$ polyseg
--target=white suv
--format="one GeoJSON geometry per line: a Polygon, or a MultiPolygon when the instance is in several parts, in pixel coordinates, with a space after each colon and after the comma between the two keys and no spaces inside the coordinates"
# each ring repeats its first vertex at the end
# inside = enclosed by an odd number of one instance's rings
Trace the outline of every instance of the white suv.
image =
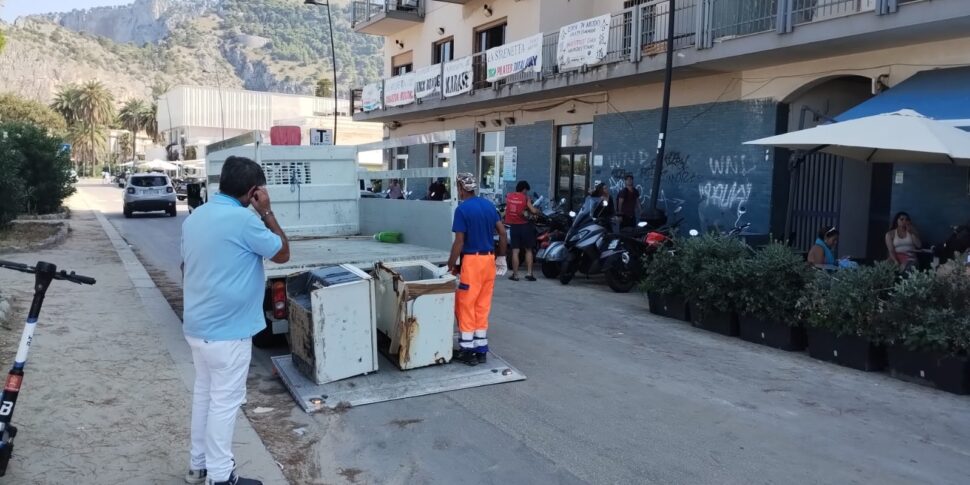
{"type": "Polygon", "coordinates": [[[176,205],[176,194],[171,180],[167,175],[159,173],[140,173],[129,176],[125,187],[123,212],[125,217],[131,217],[134,212],[164,211],[174,218],[177,214],[176,205]]]}

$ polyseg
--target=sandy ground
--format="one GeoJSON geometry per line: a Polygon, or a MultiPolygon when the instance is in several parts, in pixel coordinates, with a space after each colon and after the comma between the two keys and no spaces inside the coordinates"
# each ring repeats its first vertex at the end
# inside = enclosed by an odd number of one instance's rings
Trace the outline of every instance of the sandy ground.
{"type": "MultiPolygon", "coordinates": [[[[178,483],[184,468],[187,442],[186,410],[190,402],[172,362],[151,327],[151,316],[144,311],[118,258],[91,212],[76,211],[71,222],[73,236],[59,247],[37,253],[22,253],[7,256],[28,264],[43,260],[99,280],[94,288],[56,281],[50,287],[34,337],[14,421],[21,431],[15,443],[15,455],[4,481],[28,484],[101,483],[178,483]]],[[[1,271],[0,283],[15,301],[9,329],[3,328],[4,363],[8,363],[22,327],[20,322],[31,299],[32,276],[10,271],[1,271]]]]}

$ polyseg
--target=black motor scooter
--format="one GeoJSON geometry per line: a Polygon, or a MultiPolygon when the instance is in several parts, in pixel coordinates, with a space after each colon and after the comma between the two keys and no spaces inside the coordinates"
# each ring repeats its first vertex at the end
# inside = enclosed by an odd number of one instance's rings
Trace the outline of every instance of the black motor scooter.
{"type": "Polygon", "coordinates": [[[13,366],[8,375],[0,399],[0,476],[4,476],[13,451],[17,428],[10,424],[22,384],[27,357],[47,289],[53,280],[63,280],[81,284],[95,285],[96,279],[85,276],[77,275],[73,272],[58,271],[54,264],[39,262],[33,267],[18,263],[0,260],[0,267],[35,275],[34,294],[13,366]]]}
{"type": "MultiPolygon", "coordinates": [[[[602,244],[603,248],[600,255],[600,264],[608,285],[614,292],[623,293],[629,292],[643,278],[643,259],[650,256],[668,244],[672,237],[684,219],[679,217],[675,222],[665,224],[659,227],[651,227],[648,222],[641,221],[634,227],[621,229],[619,233],[612,233],[605,236],[602,244]]],[[[680,212],[682,208],[677,208],[675,214],[680,212]]]]}

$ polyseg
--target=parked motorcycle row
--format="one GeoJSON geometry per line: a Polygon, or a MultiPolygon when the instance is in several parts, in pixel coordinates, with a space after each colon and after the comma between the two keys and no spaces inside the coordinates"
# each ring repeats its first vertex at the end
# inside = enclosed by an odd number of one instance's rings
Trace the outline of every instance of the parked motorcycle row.
{"type": "MultiPolygon", "coordinates": [[[[529,215],[537,230],[536,264],[546,278],[559,279],[562,284],[569,284],[578,272],[588,276],[603,274],[610,288],[615,292],[624,293],[631,291],[643,276],[642,259],[669,245],[672,236],[684,219],[657,227],[650,226],[647,222],[640,222],[637,226],[613,231],[613,222],[603,216],[605,206],[594,203],[592,198],[588,200],[578,213],[565,210],[565,198],[556,203],[550,203],[544,197],[533,194],[537,198],[533,205],[541,212],[537,215],[529,215]]],[[[504,204],[499,204],[496,209],[504,215],[504,204]]],[[[525,255],[520,254],[520,265],[525,255]]],[[[508,262],[511,267],[511,251],[508,262]]]]}

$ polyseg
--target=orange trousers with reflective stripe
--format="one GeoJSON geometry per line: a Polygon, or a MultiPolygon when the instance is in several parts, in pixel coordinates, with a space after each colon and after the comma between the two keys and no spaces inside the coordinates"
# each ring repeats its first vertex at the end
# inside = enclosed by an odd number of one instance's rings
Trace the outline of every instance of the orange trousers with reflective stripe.
{"type": "Polygon", "coordinates": [[[456,294],[456,314],[458,321],[459,330],[463,333],[483,332],[488,329],[488,321],[496,276],[495,255],[463,255],[461,262],[460,281],[458,290],[456,294]]]}

